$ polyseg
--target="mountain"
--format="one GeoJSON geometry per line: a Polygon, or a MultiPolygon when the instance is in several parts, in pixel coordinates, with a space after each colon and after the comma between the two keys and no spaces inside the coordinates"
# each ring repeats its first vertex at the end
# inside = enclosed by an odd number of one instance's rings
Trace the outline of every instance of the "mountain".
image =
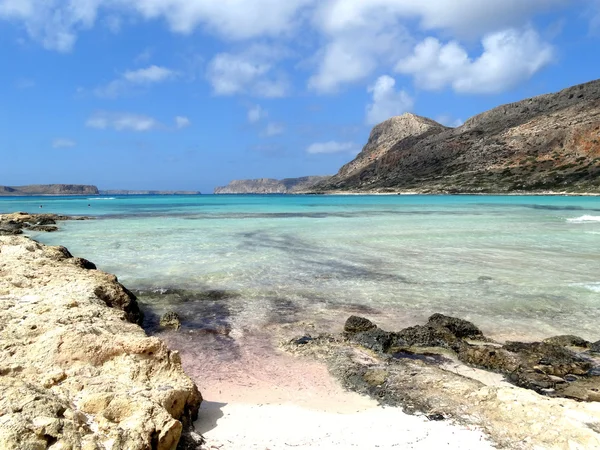
{"type": "Polygon", "coordinates": [[[227,186],[215,188],[214,193],[217,194],[285,194],[296,193],[310,189],[317,183],[325,181],[330,177],[327,176],[307,176],[309,177],[292,178],[288,178],[280,180],[266,178],[243,180],[233,180],[227,186]]]}
{"type": "Polygon", "coordinates": [[[146,190],[100,190],[100,195],[199,195],[202,193],[199,191],[168,191],[146,190]]]}
{"type": "Polygon", "coordinates": [[[50,195],[63,195],[67,196],[80,195],[98,195],[99,193],[97,186],[87,185],[57,184],[51,184],[49,185],[37,185],[15,186],[0,186],[0,196],[27,196],[50,195]]]}
{"type": "Polygon", "coordinates": [[[351,191],[376,192],[470,193],[542,192],[549,191],[577,193],[581,192],[600,193],[600,79],[560,91],[501,106],[473,117],[457,128],[448,128],[429,119],[410,114],[391,118],[374,128],[366,145],[356,159],[342,167],[337,174],[307,190],[318,193],[351,191]]]}

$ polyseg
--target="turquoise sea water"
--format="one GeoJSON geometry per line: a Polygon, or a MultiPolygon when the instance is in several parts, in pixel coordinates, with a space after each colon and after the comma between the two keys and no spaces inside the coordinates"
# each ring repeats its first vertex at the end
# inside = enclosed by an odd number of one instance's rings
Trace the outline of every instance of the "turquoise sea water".
{"type": "Polygon", "coordinates": [[[58,233],[31,235],[44,243],[65,245],[75,254],[95,262],[102,269],[116,274],[127,287],[148,293],[141,298],[151,316],[173,308],[183,316],[185,329],[225,330],[233,336],[288,323],[309,323],[319,330],[341,329],[347,315],[360,313],[389,328],[400,328],[423,320],[437,311],[473,320],[489,335],[499,338],[538,338],[570,332],[595,341],[600,338],[600,197],[485,196],[202,196],[170,197],[155,196],[70,198],[60,197],[0,198],[0,212],[27,211],[95,216],[96,220],[64,222],[58,233]]]}

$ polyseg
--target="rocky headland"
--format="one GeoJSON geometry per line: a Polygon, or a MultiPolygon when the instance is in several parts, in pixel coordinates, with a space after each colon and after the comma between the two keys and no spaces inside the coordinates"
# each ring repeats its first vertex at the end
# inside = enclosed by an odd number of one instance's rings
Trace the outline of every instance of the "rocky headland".
{"type": "Polygon", "coordinates": [[[10,450],[59,449],[172,450],[199,446],[200,437],[191,432],[187,434],[185,444],[180,443],[182,432],[187,431],[195,418],[202,398],[195,384],[183,371],[179,354],[171,350],[158,338],[147,336],[140,326],[142,316],[134,295],[120,284],[115,276],[99,271],[91,262],[73,256],[63,247],[46,246],[23,236],[0,236],[0,448],[10,450]]]}
{"type": "Polygon", "coordinates": [[[98,195],[99,191],[97,187],[92,185],[55,184],[54,184],[48,185],[37,185],[15,186],[0,186],[0,196],[43,196],[41,195],[55,196],[98,195]]]}
{"type": "Polygon", "coordinates": [[[401,407],[410,414],[424,414],[431,420],[449,419],[459,423],[482,428],[500,448],[523,449],[583,449],[600,448],[600,342],[591,343],[575,336],[558,336],[536,343],[508,342],[501,344],[488,339],[473,323],[435,313],[427,323],[394,332],[382,330],[366,318],[353,316],[348,319],[342,335],[322,334],[315,336],[306,335],[281,344],[285,350],[325,362],[334,376],[348,389],[371,396],[382,404],[401,407]]]}
{"type": "Polygon", "coordinates": [[[304,191],[318,193],[364,192],[369,193],[519,193],[600,193],[600,79],[560,91],[501,106],[473,117],[457,128],[449,128],[429,119],[411,114],[393,117],[374,128],[366,145],[355,159],[341,168],[338,174],[304,191]]]}
{"type": "Polygon", "coordinates": [[[316,184],[327,180],[329,176],[308,176],[297,178],[288,178],[280,180],[267,178],[242,180],[233,180],[226,186],[214,188],[214,194],[290,194],[303,192],[311,188],[316,184]]]}

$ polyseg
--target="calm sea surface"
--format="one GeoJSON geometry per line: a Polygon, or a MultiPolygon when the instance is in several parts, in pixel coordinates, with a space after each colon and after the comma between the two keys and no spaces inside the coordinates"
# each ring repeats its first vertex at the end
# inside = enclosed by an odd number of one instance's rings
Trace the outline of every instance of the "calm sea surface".
{"type": "Polygon", "coordinates": [[[400,328],[426,319],[431,313],[440,312],[473,320],[488,334],[500,338],[523,337],[532,339],[570,332],[595,341],[600,338],[600,197],[487,196],[200,196],[68,197],[0,198],[0,212],[25,211],[95,216],[97,220],[64,222],[57,234],[31,233],[41,243],[66,245],[72,253],[95,262],[103,270],[117,274],[123,284],[140,292],[151,322],[164,311],[177,310],[184,320],[184,329],[240,336],[281,324],[308,323],[317,330],[340,330],[347,315],[359,313],[389,328],[400,328]]]}

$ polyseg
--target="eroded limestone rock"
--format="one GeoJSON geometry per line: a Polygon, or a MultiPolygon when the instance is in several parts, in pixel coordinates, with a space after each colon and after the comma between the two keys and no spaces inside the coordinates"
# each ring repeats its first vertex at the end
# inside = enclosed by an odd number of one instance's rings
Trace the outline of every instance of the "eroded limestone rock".
{"type": "Polygon", "coordinates": [[[121,285],[114,276],[95,270],[94,264],[80,258],[73,258],[65,248],[45,246],[26,237],[0,237],[0,448],[26,450],[51,449],[175,450],[183,428],[196,418],[201,396],[196,386],[182,370],[179,354],[171,350],[159,339],[147,336],[137,324],[141,318],[134,296],[121,285]]]}

